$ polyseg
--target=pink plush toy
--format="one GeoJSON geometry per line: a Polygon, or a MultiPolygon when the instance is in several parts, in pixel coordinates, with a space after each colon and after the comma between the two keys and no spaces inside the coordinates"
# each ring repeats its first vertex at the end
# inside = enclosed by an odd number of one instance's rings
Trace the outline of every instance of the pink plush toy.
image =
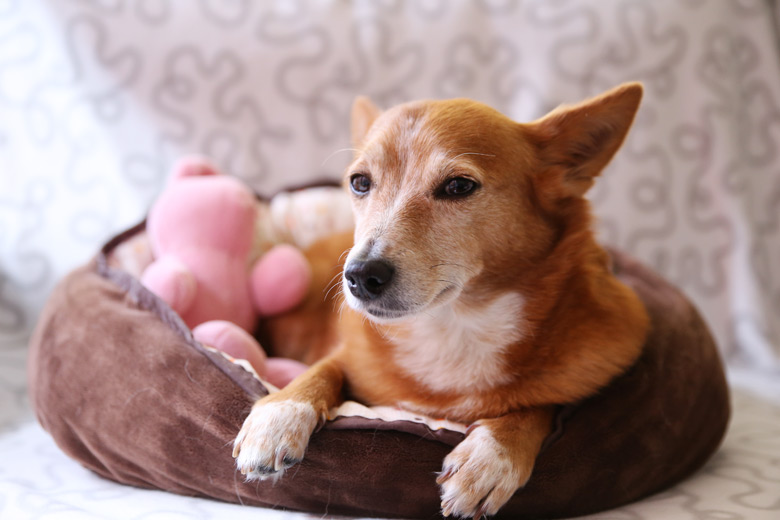
{"type": "Polygon", "coordinates": [[[222,350],[235,358],[247,359],[260,376],[281,387],[306,367],[290,360],[267,359],[259,344],[249,333],[256,325],[258,316],[269,316],[289,310],[301,302],[307,292],[311,279],[310,267],[299,250],[289,245],[277,245],[251,266],[249,258],[253,243],[258,204],[251,190],[235,178],[219,175],[212,166],[202,159],[189,159],[179,163],[169,184],[152,207],[147,220],[147,230],[155,260],[142,274],[142,282],[171,306],[192,330],[196,340],[222,350]]]}

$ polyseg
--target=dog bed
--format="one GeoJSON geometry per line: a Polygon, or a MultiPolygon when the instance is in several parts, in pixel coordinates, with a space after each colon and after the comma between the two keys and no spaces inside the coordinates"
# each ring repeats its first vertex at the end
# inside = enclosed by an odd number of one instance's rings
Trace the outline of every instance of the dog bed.
{"type": "MultiPolygon", "coordinates": [[[[436,518],[440,501],[435,479],[445,455],[463,438],[466,426],[385,408],[369,408],[350,402],[331,413],[332,419],[313,436],[302,464],[288,471],[278,482],[245,482],[231,457],[232,442],[255,399],[267,392],[267,387],[241,364],[199,344],[178,316],[134,277],[145,255],[143,223],[110,240],[94,259],[62,280],[49,299],[30,344],[29,376],[31,397],[38,419],[64,452],[101,476],[125,484],[252,505],[314,512],[413,518],[436,518]]],[[[728,392],[720,358],[705,323],[685,296],[658,275],[621,252],[612,251],[615,274],[638,292],[651,317],[652,327],[642,356],[628,372],[594,397],[559,410],[555,427],[539,456],[531,479],[498,514],[501,518],[547,518],[575,516],[613,508],[667,488],[698,469],[718,449],[730,415],[728,392]]]]}

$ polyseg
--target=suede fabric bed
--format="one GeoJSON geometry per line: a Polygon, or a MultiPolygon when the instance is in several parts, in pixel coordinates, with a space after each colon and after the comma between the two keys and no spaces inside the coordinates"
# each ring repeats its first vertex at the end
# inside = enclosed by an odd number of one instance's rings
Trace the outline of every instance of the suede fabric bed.
{"type": "MultiPolygon", "coordinates": [[[[258,506],[278,507],[315,512],[431,519],[439,513],[439,498],[434,476],[447,452],[463,438],[462,434],[407,421],[386,422],[351,417],[335,419],[314,435],[303,462],[277,482],[244,483],[231,458],[232,442],[255,398],[266,390],[249,372],[198,344],[180,318],[129,274],[108,266],[106,255],[115,245],[138,230],[140,225],[111,241],[92,262],[67,276],[53,292],[32,338],[29,366],[31,398],[39,421],[68,455],[103,477],[131,485],[258,506]]],[[[499,517],[522,519],[575,516],[616,507],[668,487],[698,469],[717,448],[725,432],[730,413],[727,387],[720,359],[708,329],[687,298],[660,277],[621,253],[613,252],[616,274],[639,293],[652,318],[652,329],[643,354],[632,369],[595,397],[560,410],[555,431],[547,440],[528,485],[501,510],[499,517]]]]}

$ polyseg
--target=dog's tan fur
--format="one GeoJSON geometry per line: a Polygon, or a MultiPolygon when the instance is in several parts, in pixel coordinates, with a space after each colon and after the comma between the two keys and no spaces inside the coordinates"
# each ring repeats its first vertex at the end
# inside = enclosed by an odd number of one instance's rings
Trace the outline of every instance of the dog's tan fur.
{"type": "MultiPolygon", "coordinates": [[[[530,476],[536,456],[551,427],[555,406],[578,401],[593,394],[630,366],[640,354],[649,318],[635,294],[611,275],[608,256],[592,237],[589,203],[582,197],[620,146],[636,113],[643,92],[639,84],[626,84],[579,105],[561,107],[538,121],[522,125],[483,105],[469,100],[427,101],[404,104],[382,113],[363,97],[353,107],[352,133],[356,154],[346,177],[358,174],[370,178],[370,191],[352,196],[357,228],[347,263],[366,258],[382,258],[396,267],[392,285],[376,300],[360,300],[344,289],[347,305],[336,327],[331,318],[338,316],[331,304],[307,303],[300,312],[324,329],[327,341],[316,346],[307,359],[324,356],[286,388],[257,402],[234,446],[239,468],[253,479],[277,475],[301,458],[312,429],[301,429],[294,441],[283,441],[279,430],[295,431],[294,412],[306,404],[321,419],[346,396],[371,404],[392,405],[471,424],[471,434],[446,458],[439,480],[444,515],[475,516],[495,513],[530,476]],[[442,185],[455,177],[474,180],[479,187],[467,197],[440,197],[442,185]],[[270,434],[255,421],[272,406],[281,410],[270,434]]],[[[323,287],[332,275],[327,268],[349,244],[344,237],[309,253],[323,287]]],[[[274,329],[278,339],[284,328],[278,322],[274,329]]]]}

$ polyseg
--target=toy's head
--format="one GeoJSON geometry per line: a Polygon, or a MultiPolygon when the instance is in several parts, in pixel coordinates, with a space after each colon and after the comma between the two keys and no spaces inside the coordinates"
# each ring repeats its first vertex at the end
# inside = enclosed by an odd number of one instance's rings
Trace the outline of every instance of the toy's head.
{"type": "Polygon", "coordinates": [[[200,159],[192,159],[179,165],[175,170],[175,174],[150,211],[147,222],[147,229],[155,255],[159,257],[185,248],[218,249],[230,255],[246,257],[251,249],[257,208],[255,197],[251,191],[237,179],[217,174],[216,170],[200,159]]]}

